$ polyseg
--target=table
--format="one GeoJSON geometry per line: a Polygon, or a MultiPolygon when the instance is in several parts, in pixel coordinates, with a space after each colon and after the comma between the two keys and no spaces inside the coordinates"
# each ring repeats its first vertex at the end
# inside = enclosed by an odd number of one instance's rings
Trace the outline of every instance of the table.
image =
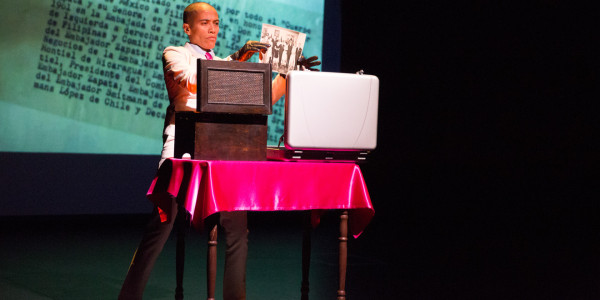
{"type": "MultiPolygon", "coordinates": [[[[338,292],[338,299],[345,299],[345,284],[347,241],[348,232],[357,238],[366,227],[374,215],[374,211],[363,176],[358,165],[352,163],[314,162],[246,161],[217,161],[178,159],[168,159],[162,165],[148,190],[147,197],[159,207],[163,221],[167,221],[165,210],[171,207],[170,202],[175,196],[189,214],[191,224],[198,230],[203,230],[205,219],[222,211],[244,210],[249,211],[311,211],[310,224],[313,228],[318,225],[320,215],[328,210],[341,210],[340,225],[340,254],[339,258],[340,276],[338,292]]],[[[216,242],[217,226],[210,229],[209,240],[208,287],[208,298],[213,300],[216,271],[216,242]]],[[[303,278],[302,299],[308,299],[308,268],[310,256],[310,236],[305,234],[303,245],[303,278]]],[[[178,267],[178,291],[180,287],[178,267]]],[[[183,261],[178,259],[178,265],[183,261]]]]}

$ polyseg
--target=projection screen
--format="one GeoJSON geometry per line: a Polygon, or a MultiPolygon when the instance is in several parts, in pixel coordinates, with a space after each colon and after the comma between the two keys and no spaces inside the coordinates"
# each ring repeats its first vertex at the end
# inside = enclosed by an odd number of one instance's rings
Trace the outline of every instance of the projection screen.
{"type": "MultiPolygon", "coordinates": [[[[1,55],[0,60],[0,152],[75,153],[108,154],[159,154],[162,147],[162,131],[165,111],[168,101],[163,78],[161,55],[164,48],[170,45],[182,45],[188,40],[182,29],[182,11],[192,1],[152,0],[50,0],[44,1],[22,0],[9,0],[0,2],[1,55]]],[[[225,57],[239,49],[247,40],[259,40],[262,23],[266,23],[306,33],[307,37],[304,53],[322,57],[324,0],[293,1],[289,0],[224,0],[209,2],[218,10],[220,17],[219,39],[215,51],[220,57],[225,57]]],[[[283,131],[283,100],[273,108],[274,114],[269,117],[269,144],[276,144],[283,131]]],[[[256,56],[250,61],[258,61],[256,56]]]]}

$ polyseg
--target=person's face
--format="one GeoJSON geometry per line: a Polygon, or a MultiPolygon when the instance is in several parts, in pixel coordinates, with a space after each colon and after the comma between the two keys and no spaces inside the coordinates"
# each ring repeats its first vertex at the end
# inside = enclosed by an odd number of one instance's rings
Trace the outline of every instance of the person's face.
{"type": "Polygon", "coordinates": [[[195,14],[191,16],[190,20],[188,20],[189,24],[184,22],[183,26],[184,32],[188,35],[190,42],[197,45],[206,50],[214,49],[219,29],[219,19],[217,11],[213,7],[207,6],[203,6],[197,10],[195,14]]]}

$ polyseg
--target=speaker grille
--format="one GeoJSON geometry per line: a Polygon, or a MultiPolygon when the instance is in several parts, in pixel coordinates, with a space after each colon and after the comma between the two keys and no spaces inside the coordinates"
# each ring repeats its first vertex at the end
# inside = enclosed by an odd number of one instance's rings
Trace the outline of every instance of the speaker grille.
{"type": "Polygon", "coordinates": [[[207,74],[208,84],[208,97],[207,102],[210,104],[231,104],[254,105],[264,105],[263,84],[263,73],[236,71],[208,70],[207,74]]]}

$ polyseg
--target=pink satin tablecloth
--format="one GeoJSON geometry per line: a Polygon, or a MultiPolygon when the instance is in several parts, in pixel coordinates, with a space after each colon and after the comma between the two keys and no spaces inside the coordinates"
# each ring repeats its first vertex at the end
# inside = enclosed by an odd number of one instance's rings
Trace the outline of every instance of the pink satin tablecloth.
{"type": "MultiPolygon", "coordinates": [[[[147,197],[162,210],[169,209],[173,196],[183,200],[183,205],[190,214],[192,222],[196,228],[201,229],[205,218],[218,212],[242,210],[253,211],[280,211],[313,210],[313,226],[318,222],[318,216],[325,210],[337,209],[349,211],[349,230],[354,237],[358,237],[372,219],[374,212],[363,176],[358,165],[351,163],[320,163],[265,161],[212,161],[177,159],[168,159],[162,165],[148,190],[147,197]]],[[[163,210],[162,215],[164,222],[167,214],[163,210]]]]}

